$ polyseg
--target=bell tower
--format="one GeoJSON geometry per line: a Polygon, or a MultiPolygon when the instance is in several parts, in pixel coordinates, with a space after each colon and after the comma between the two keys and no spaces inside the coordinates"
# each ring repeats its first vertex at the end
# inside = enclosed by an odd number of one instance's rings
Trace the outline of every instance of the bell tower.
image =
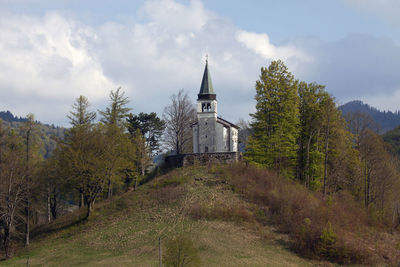
{"type": "Polygon", "coordinates": [[[208,66],[208,58],[207,56],[205,68],[201,85],[197,101],[197,112],[198,126],[193,134],[196,135],[197,142],[194,142],[193,147],[194,153],[202,153],[215,152],[217,151],[216,138],[217,105],[216,95],[214,91],[208,66]]]}
{"type": "Polygon", "coordinates": [[[214,91],[208,66],[208,57],[206,60],[206,64],[200,89],[200,91],[198,95],[197,104],[197,109],[198,115],[209,113],[213,113],[216,118],[217,112],[217,106],[216,95],[214,91]]]}
{"type": "Polygon", "coordinates": [[[223,157],[231,158],[233,154],[226,154],[226,153],[238,152],[238,126],[217,116],[217,102],[211,79],[208,63],[208,57],[206,61],[204,72],[197,101],[197,122],[192,125],[193,141],[193,153],[198,154],[209,153],[213,153],[212,158],[218,154],[222,156],[221,152],[226,155],[223,157]]]}

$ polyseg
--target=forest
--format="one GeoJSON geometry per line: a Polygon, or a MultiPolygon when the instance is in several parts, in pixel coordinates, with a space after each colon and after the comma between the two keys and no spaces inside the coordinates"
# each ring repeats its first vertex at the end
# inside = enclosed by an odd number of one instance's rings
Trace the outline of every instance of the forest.
{"type": "MultiPolygon", "coordinates": [[[[278,60],[263,68],[255,85],[256,112],[251,115],[251,122],[240,122],[241,130],[240,139],[246,165],[251,166],[245,180],[232,173],[234,186],[242,190],[244,197],[255,203],[274,200],[289,203],[289,199],[276,197],[277,192],[269,191],[267,183],[259,180],[260,172],[265,171],[273,173],[275,183],[280,180],[302,186],[295,192],[315,194],[321,199],[314,213],[327,220],[305,217],[303,222],[292,222],[303,226],[296,230],[298,249],[306,254],[322,254],[341,259],[348,256],[342,246],[337,245],[344,240],[333,233],[338,227],[333,218],[325,214],[326,205],[334,207],[346,199],[365,212],[365,224],[390,233],[396,232],[400,223],[400,190],[399,159],[395,149],[379,134],[379,127],[370,115],[360,112],[343,114],[332,97],[321,84],[304,82],[295,79],[283,62],[278,60]],[[322,252],[316,247],[322,240],[326,241],[322,252]],[[260,191],[246,187],[258,182],[260,191]],[[319,222],[317,231],[311,227],[315,221],[319,222]],[[338,246],[336,250],[332,250],[333,242],[338,246]],[[338,251],[347,256],[337,255],[338,251]]],[[[92,111],[88,99],[84,96],[78,96],[68,116],[71,127],[52,137],[53,149],[43,149],[44,143],[40,126],[31,114],[24,118],[16,128],[0,121],[0,228],[1,246],[6,258],[12,257],[16,244],[29,246],[31,229],[39,225],[50,223],[75,209],[85,209],[84,221],[90,217],[96,203],[128,191],[133,191],[164,170],[154,164],[152,160],[166,150],[181,153],[191,152],[191,125],[196,119],[194,105],[183,90],[173,95],[160,119],[155,112],[133,114],[129,105],[129,100],[120,87],[109,94],[109,104],[105,110],[92,111]]],[[[285,222],[289,229],[290,219],[285,222]]],[[[284,195],[285,189],[278,193],[284,195]]],[[[293,218],[281,210],[289,218],[293,218]]]]}

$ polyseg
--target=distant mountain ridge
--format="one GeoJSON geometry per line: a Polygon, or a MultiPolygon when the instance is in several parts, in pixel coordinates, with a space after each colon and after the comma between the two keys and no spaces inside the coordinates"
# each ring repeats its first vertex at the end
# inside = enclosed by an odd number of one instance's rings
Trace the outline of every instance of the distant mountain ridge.
{"type": "Polygon", "coordinates": [[[346,115],[347,113],[362,112],[369,114],[373,118],[376,123],[380,125],[381,129],[380,133],[384,133],[393,129],[400,125],[400,112],[398,111],[394,112],[390,111],[381,111],[359,100],[355,100],[347,103],[339,107],[343,115],[346,115]]]}
{"type": "Polygon", "coordinates": [[[6,111],[0,111],[0,117],[3,121],[12,122],[22,122],[26,121],[26,118],[19,117],[15,116],[8,110],[6,111]]]}
{"type": "MultiPolygon", "coordinates": [[[[43,146],[41,149],[41,153],[44,158],[48,158],[56,147],[56,140],[60,140],[64,139],[65,132],[66,128],[52,125],[44,124],[38,121],[36,121],[40,139],[42,140],[43,146]]],[[[12,129],[19,129],[20,127],[27,119],[25,118],[15,116],[9,111],[0,111],[0,119],[3,121],[3,125],[12,129]]]]}

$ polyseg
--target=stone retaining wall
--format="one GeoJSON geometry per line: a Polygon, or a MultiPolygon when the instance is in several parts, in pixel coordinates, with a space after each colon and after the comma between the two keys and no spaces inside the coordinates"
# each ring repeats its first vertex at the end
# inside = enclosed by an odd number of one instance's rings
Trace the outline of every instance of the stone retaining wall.
{"type": "Polygon", "coordinates": [[[167,166],[172,167],[179,167],[191,165],[196,164],[205,165],[211,163],[228,163],[235,162],[241,159],[242,156],[240,152],[219,152],[217,153],[204,153],[184,154],[167,156],[165,159],[167,166]]]}

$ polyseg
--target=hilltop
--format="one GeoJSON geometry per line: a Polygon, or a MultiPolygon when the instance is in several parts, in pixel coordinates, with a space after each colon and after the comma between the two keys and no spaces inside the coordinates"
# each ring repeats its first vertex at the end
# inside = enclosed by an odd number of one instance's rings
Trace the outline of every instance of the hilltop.
{"type": "MultiPolygon", "coordinates": [[[[33,231],[34,238],[29,250],[22,250],[13,258],[0,264],[4,266],[26,266],[28,256],[30,266],[156,266],[158,262],[158,239],[160,236],[163,244],[174,236],[185,234],[190,236],[201,260],[201,266],[313,266],[330,264],[300,257],[301,255],[316,259],[317,257],[303,253],[287,224],[287,220],[292,220],[292,227],[303,227],[307,238],[307,229],[318,222],[316,210],[328,211],[319,206],[322,202],[312,193],[284,178],[273,178],[273,174],[239,164],[230,166],[226,165],[183,167],[156,178],[134,191],[127,192],[108,201],[98,203],[92,217],[86,222],[78,221],[84,215],[78,211],[59,219],[51,224],[38,227],[33,231]],[[303,208],[308,205],[313,209],[308,211],[303,208]]],[[[396,260],[396,251],[394,243],[399,242],[398,236],[388,237],[383,233],[375,232],[371,234],[360,231],[361,226],[352,233],[350,242],[356,242],[358,246],[355,259],[362,262],[389,263],[396,260]],[[364,248],[369,246],[371,241],[374,248],[367,256],[364,248]],[[381,254],[385,249],[385,256],[381,254]]],[[[351,206],[352,202],[347,201],[351,207],[340,212],[344,214],[353,208],[357,211],[353,216],[343,223],[357,224],[362,218],[362,212],[351,206]]],[[[334,231],[338,236],[340,231],[346,231],[348,226],[344,226],[342,230],[332,221],[334,231]]],[[[337,211],[336,200],[331,200],[334,204],[329,204],[333,213],[337,211]]],[[[343,253],[352,253],[352,247],[348,247],[348,251],[343,253]]],[[[342,214],[333,214],[341,220],[342,214]]],[[[346,256],[349,261],[355,260],[346,256]]]]}
{"type": "Polygon", "coordinates": [[[384,133],[395,128],[400,125],[400,114],[397,110],[397,112],[386,111],[382,111],[358,100],[354,100],[340,106],[339,109],[342,111],[343,115],[350,113],[360,112],[369,114],[372,118],[381,128],[380,133],[384,133]]]}
{"type": "MultiPolygon", "coordinates": [[[[40,138],[42,146],[41,147],[41,153],[44,158],[48,158],[51,154],[51,152],[55,149],[56,145],[56,139],[63,140],[66,128],[53,125],[46,124],[36,121],[36,135],[40,138]]],[[[0,111],[0,119],[4,126],[16,129],[20,128],[23,123],[28,120],[25,118],[15,116],[9,111],[0,111]]]]}

